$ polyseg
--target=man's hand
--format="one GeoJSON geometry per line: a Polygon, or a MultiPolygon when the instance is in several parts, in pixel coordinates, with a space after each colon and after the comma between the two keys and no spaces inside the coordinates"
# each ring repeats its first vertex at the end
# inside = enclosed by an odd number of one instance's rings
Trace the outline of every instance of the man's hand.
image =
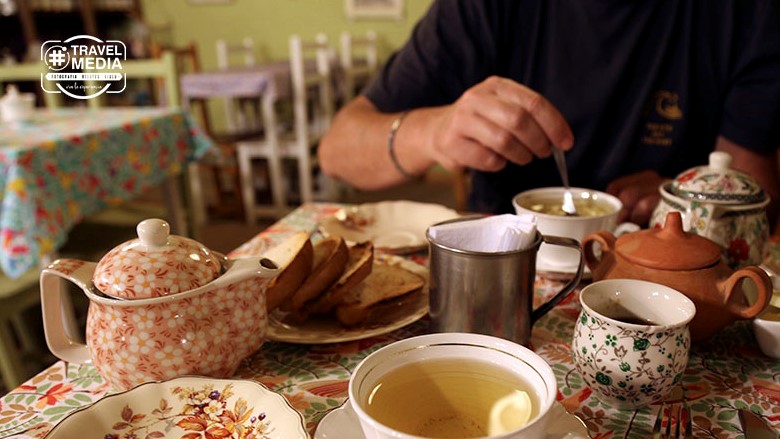
{"type": "Polygon", "coordinates": [[[521,165],[529,163],[536,157],[546,157],[550,155],[552,146],[567,150],[573,146],[573,135],[568,124],[560,112],[540,94],[514,81],[504,78],[493,76],[467,90],[456,102],[450,105],[433,109],[427,115],[432,125],[432,136],[428,142],[429,153],[433,159],[449,169],[468,167],[484,171],[499,171],[510,161],[521,165]]]}
{"type": "Polygon", "coordinates": [[[618,197],[623,204],[623,208],[619,214],[618,218],[618,222],[630,221],[644,227],[648,225],[652,213],[660,201],[659,186],[669,180],[660,176],[657,172],[648,170],[618,178],[607,186],[606,192],[618,197]]]}

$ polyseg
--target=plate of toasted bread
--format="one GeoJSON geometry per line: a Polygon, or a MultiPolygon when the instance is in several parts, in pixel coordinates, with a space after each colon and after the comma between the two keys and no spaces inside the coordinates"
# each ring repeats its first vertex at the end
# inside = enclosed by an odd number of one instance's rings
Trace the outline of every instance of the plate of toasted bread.
{"type": "Polygon", "coordinates": [[[371,241],[377,251],[398,254],[406,254],[424,250],[427,246],[426,231],[429,226],[439,222],[458,217],[458,213],[454,210],[438,204],[400,200],[364,204],[342,208],[333,215],[322,220],[319,226],[325,234],[340,236],[352,243],[371,241]]]}
{"type": "Polygon", "coordinates": [[[318,236],[314,240],[309,232],[297,232],[264,254],[281,267],[280,274],[270,283],[266,294],[269,313],[268,339],[293,343],[332,343],[357,340],[386,333],[407,325],[425,316],[428,311],[428,271],[426,267],[396,255],[376,252],[373,241],[350,242],[338,235],[318,236]]]}

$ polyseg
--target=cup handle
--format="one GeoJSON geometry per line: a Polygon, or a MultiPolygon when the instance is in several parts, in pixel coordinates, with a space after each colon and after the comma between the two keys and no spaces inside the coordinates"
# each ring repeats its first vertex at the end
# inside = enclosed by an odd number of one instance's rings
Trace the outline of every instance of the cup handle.
{"type": "Polygon", "coordinates": [[[556,294],[549,300],[531,312],[531,322],[534,323],[574,291],[579,284],[583,275],[584,261],[583,252],[579,242],[575,239],[550,235],[544,236],[543,234],[542,239],[544,243],[572,248],[577,250],[579,254],[579,261],[577,270],[573,278],[556,294]]]}

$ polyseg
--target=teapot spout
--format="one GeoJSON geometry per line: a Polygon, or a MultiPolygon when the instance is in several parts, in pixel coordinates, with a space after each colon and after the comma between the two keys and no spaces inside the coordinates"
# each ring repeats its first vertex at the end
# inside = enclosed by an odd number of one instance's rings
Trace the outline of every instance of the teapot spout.
{"type": "Polygon", "coordinates": [[[279,273],[280,269],[272,260],[264,257],[250,257],[231,260],[226,261],[227,268],[224,274],[215,280],[213,286],[218,286],[225,285],[241,281],[254,277],[259,278],[273,278],[279,273]]]}

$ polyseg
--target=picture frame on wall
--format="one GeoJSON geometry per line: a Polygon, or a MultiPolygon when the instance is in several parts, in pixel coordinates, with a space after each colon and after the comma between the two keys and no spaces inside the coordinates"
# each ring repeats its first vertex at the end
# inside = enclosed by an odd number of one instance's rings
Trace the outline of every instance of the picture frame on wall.
{"type": "Polygon", "coordinates": [[[390,20],[402,20],[404,12],[404,0],[345,0],[345,9],[347,18],[351,20],[369,20],[373,19],[390,20]]]}

